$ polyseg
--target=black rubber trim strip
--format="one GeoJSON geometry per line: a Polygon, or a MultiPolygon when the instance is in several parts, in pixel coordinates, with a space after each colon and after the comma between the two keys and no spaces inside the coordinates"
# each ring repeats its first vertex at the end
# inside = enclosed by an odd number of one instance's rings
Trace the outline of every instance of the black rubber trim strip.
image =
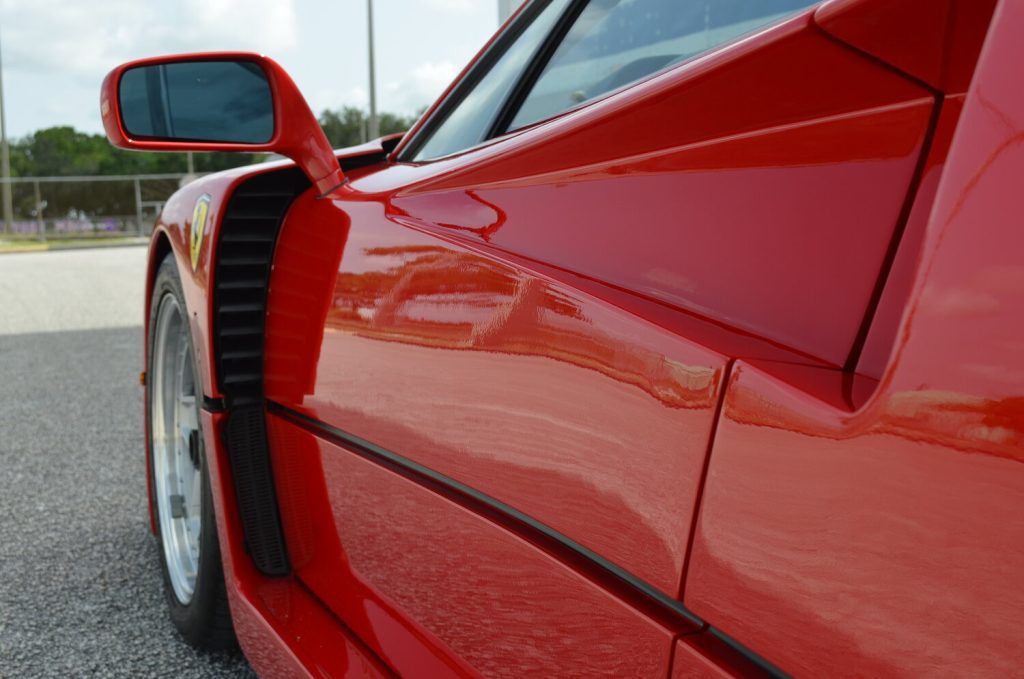
{"type": "Polygon", "coordinates": [[[767,674],[778,679],[787,679],[791,676],[769,662],[757,654],[747,648],[717,628],[710,627],[708,631],[712,635],[724,643],[737,653],[756,666],[767,674]]]}
{"type": "Polygon", "coordinates": [[[666,626],[684,629],[681,636],[703,632],[710,633],[769,676],[785,679],[790,676],[722,631],[709,625],[681,603],[575,541],[497,499],[473,489],[466,485],[396,453],[272,401],[267,401],[267,411],[288,421],[321,438],[342,446],[347,450],[440,494],[470,510],[494,520],[529,542],[548,547],[547,551],[576,566],[588,566],[591,573],[600,573],[624,586],[633,600],[643,602],[666,626]]]}
{"type": "Polygon", "coordinates": [[[444,99],[419,129],[397,159],[402,162],[415,162],[414,157],[439,127],[445,123],[452,112],[479,83],[539,14],[551,0],[532,0],[516,19],[491,45],[481,56],[461,80],[444,99]]]}
{"type": "Polygon", "coordinates": [[[589,0],[572,0],[556,22],[552,30],[544,39],[540,48],[534,54],[530,62],[520,75],[487,133],[486,139],[491,139],[503,134],[507,131],[535,84],[577,20],[589,3],[589,0]]]}
{"type": "Polygon", "coordinates": [[[584,546],[503,502],[398,454],[274,402],[267,401],[267,412],[281,417],[320,437],[340,445],[361,457],[393,471],[503,525],[530,542],[546,547],[548,551],[590,571],[603,575],[623,585],[637,598],[661,613],[660,618],[674,627],[680,627],[680,623],[691,632],[703,628],[706,624],[681,603],[584,546]]]}
{"type": "Polygon", "coordinates": [[[224,398],[213,398],[203,395],[201,408],[205,411],[212,413],[216,413],[226,411],[227,407],[224,398]]]}

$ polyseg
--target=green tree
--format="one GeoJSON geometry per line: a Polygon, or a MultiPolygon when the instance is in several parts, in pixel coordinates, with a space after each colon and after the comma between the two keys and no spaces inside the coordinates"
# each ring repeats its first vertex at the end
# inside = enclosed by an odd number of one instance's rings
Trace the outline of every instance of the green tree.
{"type": "Polygon", "coordinates": [[[364,128],[366,117],[360,109],[346,106],[336,111],[324,110],[319,117],[319,121],[329,141],[334,148],[341,148],[356,145],[362,142],[364,135],[364,128]]]}
{"type": "MultiPolygon", "coordinates": [[[[187,158],[185,153],[143,153],[116,148],[109,143],[104,135],[80,132],[69,126],[59,126],[39,130],[11,143],[11,174],[16,177],[93,176],[156,174],[182,174],[187,172],[187,158]]],[[[134,188],[129,181],[42,183],[40,199],[46,203],[44,213],[48,219],[75,216],[134,215],[134,188]]],[[[338,148],[360,144],[364,139],[367,115],[353,106],[334,111],[324,110],[319,120],[332,146],[338,148]]],[[[267,154],[233,153],[194,153],[193,158],[196,173],[209,173],[262,161],[267,154]]],[[[27,219],[35,215],[37,204],[35,189],[31,183],[18,183],[13,186],[16,218],[27,219]]],[[[383,112],[380,116],[380,132],[385,135],[409,129],[417,119],[383,112]]]]}
{"type": "MultiPolygon", "coordinates": [[[[11,166],[13,176],[77,176],[182,173],[187,172],[187,160],[184,153],[142,153],[115,148],[109,143],[104,135],[83,133],[67,125],[40,130],[12,143],[11,148],[11,166]]],[[[193,155],[196,172],[211,172],[249,164],[262,160],[264,154],[233,153],[197,153],[193,155]]]]}
{"type": "MultiPolygon", "coordinates": [[[[368,116],[359,108],[347,106],[339,110],[324,110],[319,117],[319,121],[329,141],[334,148],[341,148],[357,145],[363,142],[365,138],[365,129],[368,116]]],[[[378,113],[380,132],[384,135],[407,131],[417,120],[418,116],[407,117],[389,113],[378,113]]]]}
{"type": "MultiPolygon", "coordinates": [[[[187,156],[181,153],[140,153],[112,147],[104,135],[84,133],[66,125],[39,130],[11,143],[11,174],[16,177],[95,176],[186,173],[187,169],[187,156]]],[[[46,203],[44,215],[49,218],[61,218],[71,216],[130,215],[135,213],[133,185],[129,182],[76,182],[64,183],[44,182],[41,186],[41,199],[46,203]]],[[[207,173],[260,161],[266,154],[228,153],[196,153],[193,158],[196,172],[207,173]]],[[[13,188],[16,218],[26,219],[36,214],[36,196],[32,184],[18,183],[13,188]]]]}

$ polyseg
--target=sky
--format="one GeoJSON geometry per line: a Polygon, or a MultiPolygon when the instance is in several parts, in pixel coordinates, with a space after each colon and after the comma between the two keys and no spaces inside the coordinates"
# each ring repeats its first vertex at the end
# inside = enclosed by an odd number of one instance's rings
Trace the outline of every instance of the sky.
{"type": "MultiPolygon", "coordinates": [[[[41,128],[68,124],[83,132],[102,132],[98,103],[100,83],[106,73],[121,62],[144,57],[192,51],[239,50],[260,52],[274,58],[290,73],[316,113],[349,105],[368,107],[368,67],[365,0],[0,0],[0,45],[2,49],[4,98],[8,136],[14,140],[41,128]]],[[[432,102],[498,28],[498,0],[374,0],[378,111],[409,115],[432,102]]]]}

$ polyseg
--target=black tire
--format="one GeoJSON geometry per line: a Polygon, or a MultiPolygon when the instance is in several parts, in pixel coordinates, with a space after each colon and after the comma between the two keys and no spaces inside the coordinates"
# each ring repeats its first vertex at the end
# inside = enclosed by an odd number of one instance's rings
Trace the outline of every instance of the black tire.
{"type": "MultiPolygon", "coordinates": [[[[205,448],[202,435],[198,435],[198,450],[202,478],[199,549],[198,564],[193,595],[187,603],[182,603],[174,592],[168,571],[167,556],[160,524],[160,512],[154,507],[153,513],[159,545],[158,551],[163,583],[171,620],[183,638],[194,647],[206,650],[233,650],[238,647],[231,619],[222,566],[205,448]]],[[[158,309],[165,295],[173,295],[181,310],[187,309],[178,271],[172,254],[168,254],[159,266],[152,292],[147,343],[146,418],[151,423],[152,416],[152,389],[154,370],[153,361],[158,309]]],[[[156,488],[152,426],[147,443],[151,488],[156,488]]],[[[191,332],[184,332],[193,360],[194,376],[199,375],[191,332]]],[[[201,428],[201,421],[196,424],[201,428]]]]}

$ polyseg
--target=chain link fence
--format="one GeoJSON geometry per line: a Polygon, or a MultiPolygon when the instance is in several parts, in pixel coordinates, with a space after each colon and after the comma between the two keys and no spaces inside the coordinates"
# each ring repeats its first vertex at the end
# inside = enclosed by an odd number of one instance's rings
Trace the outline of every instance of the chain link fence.
{"type": "Polygon", "coordinates": [[[12,219],[0,221],[0,240],[18,241],[148,236],[164,204],[175,190],[199,176],[183,174],[153,174],[145,175],[47,177],[16,177],[10,179],[13,209],[12,219]]]}

